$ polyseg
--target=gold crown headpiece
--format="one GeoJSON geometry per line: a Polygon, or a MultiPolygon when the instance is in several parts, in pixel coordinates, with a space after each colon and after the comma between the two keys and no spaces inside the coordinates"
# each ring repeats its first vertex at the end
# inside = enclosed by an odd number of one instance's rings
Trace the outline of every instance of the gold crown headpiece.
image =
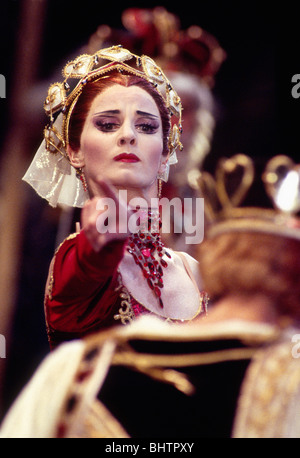
{"type": "Polygon", "coordinates": [[[44,130],[44,139],[23,179],[32,186],[39,195],[48,200],[49,204],[53,206],[59,204],[76,207],[82,207],[89,196],[76,176],[76,170],[71,164],[66,150],[69,140],[69,122],[76,103],[86,84],[93,81],[107,77],[115,71],[129,75],[134,75],[144,79],[151,83],[163,99],[172,119],[172,126],[170,130],[168,142],[169,152],[168,160],[165,172],[160,177],[164,182],[168,180],[169,165],[177,163],[176,151],[178,147],[182,149],[180,138],[182,127],[182,107],[181,100],[162,70],[151,58],[145,55],[138,56],[119,45],[100,50],[93,54],[84,54],[79,56],[74,60],[66,64],[63,70],[64,81],[50,85],[44,105],[44,109],[50,121],[48,125],[44,130]]]}
{"type": "Polygon", "coordinates": [[[293,238],[300,240],[300,229],[292,223],[293,219],[300,210],[300,165],[296,165],[291,158],[283,155],[276,156],[269,160],[262,175],[262,181],[268,196],[272,202],[273,208],[249,207],[240,206],[244,200],[255,179],[255,170],[253,162],[247,155],[238,154],[230,158],[223,158],[218,162],[215,174],[215,178],[207,172],[202,172],[198,180],[199,193],[204,197],[205,213],[208,224],[207,236],[210,238],[226,232],[238,231],[263,232],[293,238]]]}
{"type": "Polygon", "coordinates": [[[69,140],[69,122],[75,105],[84,87],[87,83],[107,76],[114,71],[126,74],[138,76],[152,83],[164,100],[171,116],[173,115],[177,118],[177,122],[174,122],[169,137],[169,145],[170,163],[176,162],[175,156],[177,147],[183,148],[180,142],[180,135],[182,130],[181,119],[182,107],[180,98],[163,72],[150,57],[143,55],[140,57],[119,45],[103,49],[92,55],[86,54],[81,55],[66,65],[63,70],[64,81],[60,83],[55,83],[50,86],[47,97],[44,104],[44,108],[50,119],[50,123],[45,130],[44,134],[48,151],[52,153],[58,152],[66,156],[65,148],[69,140]],[[54,126],[54,115],[58,112],[62,113],[63,117],[61,126],[61,130],[54,126]],[[73,82],[75,79],[75,88],[73,82]]]}
{"type": "Polygon", "coordinates": [[[169,11],[165,7],[157,6],[151,8],[128,7],[121,13],[122,28],[112,28],[108,25],[100,25],[95,32],[89,39],[88,48],[91,54],[105,45],[119,43],[139,54],[150,55],[166,71],[181,72],[196,75],[205,84],[212,88],[215,82],[215,77],[226,57],[226,53],[222,48],[216,38],[198,25],[192,25],[186,29],[182,28],[179,16],[169,11]]]}

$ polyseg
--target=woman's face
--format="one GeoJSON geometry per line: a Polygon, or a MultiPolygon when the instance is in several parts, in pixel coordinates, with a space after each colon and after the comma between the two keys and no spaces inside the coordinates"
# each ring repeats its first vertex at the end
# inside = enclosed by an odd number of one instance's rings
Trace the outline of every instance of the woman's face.
{"type": "Polygon", "coordinates": [[[162,158],[163,144],[162,122],[158,108],[153,98],[143,89],[137,86],[126,87],[115,84],[98,95],[93,101],[84,125],[81,137],[80,150],[76,152],[69,152],[72,164],[76,167],[84,167],[84,171],[88,184],[90,195],[99,195],[97,183],[105,178],[118,188],[129,189],[135,188],[138,194],[156,196],[156,180],[159,169],[164,167],[167,158],[162,158]]]}

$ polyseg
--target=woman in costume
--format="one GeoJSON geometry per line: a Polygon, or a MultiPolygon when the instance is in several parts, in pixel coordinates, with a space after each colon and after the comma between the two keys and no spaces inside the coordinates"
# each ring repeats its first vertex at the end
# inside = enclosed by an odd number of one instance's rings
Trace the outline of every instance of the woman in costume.
{"type": "Polygon", "coordinates": [[[64,82],[51,85],[44,106],[50,121],[44,132],[44,140],[24,178],[43,197],[53,206],[57,204],[82,207],[81,230],[67,238],[58,249],[51,264],[46,290],[45,307],[48,334],[51,348],[62,341],[80,337],[117,323],[127,324],[140,314],[151,313],[172,321],[189,321],[203,312],[207,297],[200,292],[201,288],[196,261],[188,255],[166,250],[160,239],[160,219],[158,205],[158,195],[162,180],[167,181],[169,165],[177,162],[175,148],[180,147],[181,118],[182,102],[161,69],[147,56],[139,57],[118,45],[98,51],[93,55],[83,55],[66,65],[63,71],[64,82]],[[126,221],[135,216],[136,230],[130,232],[121,217],[121,212],[126,221]],[[106,228],[113,219],[116,224],[112,230],[106,228]],[[135,209],[131,202],[139,198],[135,209]],[[114,205],[107,209],[107,199],[114,205]]]}
{"type": "MultiPolygon", "coordinates": [[[[196,181],[206,157],[210,151],[212,138],[218,114],[217,101],[214,96],[212,90],[215,84],[215,78],[226,57],[226,53],[221,47],[216,38],[199,26],[192,25],[186,29],[182,29],[180,18],[163,7],[150,8],[128,8],[123,11],[121,17],[123,27],[119,29],[110,27],[106,24],[99,26],[95,32],[90,38],[87,47],[89,53],[93,53],[99,49],[119,42],[126,48],[151,56],[163,70],[182,100],[184,108],[184,128],[181,138],[184,148],[180,160],[173,169],[168,181],[164,186],[163,194],[170,199],[174,197],[183,199],[187,197],[196,201],[197,193],[196,181]]],[[[163,242],[177,251],[184,251],[195,257],[195,244],[186,244],[186,229],[182,223],[182,218],[177,218],[171,226],[177,229],[162,234],[163,242]]]]}

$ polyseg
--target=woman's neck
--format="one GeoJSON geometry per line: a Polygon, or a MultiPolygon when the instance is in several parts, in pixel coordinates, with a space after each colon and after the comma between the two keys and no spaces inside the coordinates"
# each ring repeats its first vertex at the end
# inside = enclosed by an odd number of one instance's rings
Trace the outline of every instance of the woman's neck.
{"type": "Polygon", "coordinates": [[[140,188],[128,188],[124,189],[124,187],[120,187],[116,186],[116,190],[123,196],[127,199],[127,203],[128,205],[136,202],[138,205],[138,200],[145,203],[150,208],[154,206],[158,206],[158,199],[157,188],[144,189],[140,188]]]}

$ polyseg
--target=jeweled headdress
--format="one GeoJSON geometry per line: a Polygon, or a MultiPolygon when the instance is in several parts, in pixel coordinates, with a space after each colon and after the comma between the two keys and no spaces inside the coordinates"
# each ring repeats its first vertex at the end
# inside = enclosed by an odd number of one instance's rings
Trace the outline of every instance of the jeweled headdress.
{"type": "Polygon", "coordinates": [[[241,206],[254,181],[255,175],[255,168],[252,160],[247,155],[239,154],[229,158],[223,158],[217,163],[215,178],[207,172],[202,172],[198,180],[199,191],[205,200],[205,213],[207,220],[207,228],[206,235],[210,238],[226,232],[247,232],[260,232],[273,234],[300,240],[300,227],[294,224],[294,218],[300,210],[300,165],[296,165],[289,157],[282,155],[276,156],[269,160],[261,177],[267,194],[271,200],[272,208],[241,206]],[[229,188],[235,180],[234,190],[229,188]]]}
{"type": "Polygon", "coordinates": [[[49,118],[49,122],[44,131],[44,139],[23,179],[31,185],[41,197],[46,198],[52,207],[61,204],[77,207],[82,207],[88,198],[87,194],[76,176],[76,170],[70,163],[66,148],[69,141],[69,122],[76,103],[85,85],[91,82],[108,76],[115,71],[125,74],[138,76],[152,83],[165,102],[170,114],[173,118],[172,126],[169,136],[169,157],[167,167],[167,173],[160,178],[167,182],[169,165],[177,163],[176,148],[182,148],[180,140],[182,107],[180,98],[163,72],[151,58],[145,55],[137,56],[121,46],[113,46],[100,50],[92,55],[86,54],[80,55],[74,60],[66,64],[63,70],[64,81],[50,85],[44,105],[45,112],[49,118]]]}
{"type": "Polygon", "coordinates": [[[171,80],[174,87],[184,102],[187,113],[192,113],[192,123],[187,119],[187,134],[184,140],[184,154],[179,165],[173,172],[171,178],[172,184],[177,187],[177,195],[181,187],[180,194],[186,192],[186,185],[195,189],[195,182],[203,165],[203,161],[211,149],[211,143],[215,128],[217,109],[212,91],[216,81],[216,77],[226,57],[226,53],[216,38],[198,25],[192,25],[186,29],[182,27],[180,17],[162,6],[156,6],[152,8],[144,8],[130,7],[125,9],[121,16],[122,28],[113,28],[106,24],[100,25],[90,38],[87,46],[88,52],[93,53],[97,50],[115,43],[120,43],[137,54],[145,54],[151,56],[171,80]]]}

